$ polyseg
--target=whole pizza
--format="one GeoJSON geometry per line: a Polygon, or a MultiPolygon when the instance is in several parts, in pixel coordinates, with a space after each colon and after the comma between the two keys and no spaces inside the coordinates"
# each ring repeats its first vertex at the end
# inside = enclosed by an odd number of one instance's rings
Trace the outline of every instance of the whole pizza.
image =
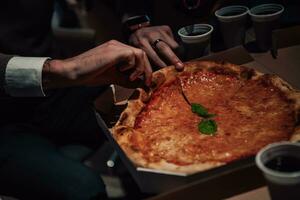
{"type": "Polygon", "coordinates": [[[300,92],[295,90],[287,83],[275,75],[263,74],[253,69],[226,63],[220,63],[209,61],[196,61],[186,63],[184,71],[176,71],[174,67],[163,68],[153,74],[153,83],[151,87],[146,89],[139,88],[129,101],[127,107],[122,113],[118,122],[112,129],[113,136],[126,154],[135,165],[147,168],[157,169],[190,174],[226,164],[236,160],[254,155],[263,147],[270,143],[287,140],[295,141],[300,139],[299,117],[300,105],[300,92]]]}

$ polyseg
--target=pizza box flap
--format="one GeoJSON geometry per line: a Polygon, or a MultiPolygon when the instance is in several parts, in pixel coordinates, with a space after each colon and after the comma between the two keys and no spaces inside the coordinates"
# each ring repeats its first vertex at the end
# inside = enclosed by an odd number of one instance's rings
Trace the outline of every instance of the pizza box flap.
{"type": "Polygon", "coordinates": [[[114,101],[115,105],[122,105],[127,103],[127,101],[131,95],[132,95],[135,90],[136,89],[127,88],[117,85],[112,85],[112,88],[114,97],[114,101]]]}
{"type": "Polygon", "coordinates": [[[107,87],[99,96],[98,95],[94,102],[94,105],[97,111],[104,114],[109,114],[113,108],[113,97],[114,99],[113,93],[111,87],[107,87]]]}
{"type": "Polygon", "coordinates": [[[240,46],[237,46],[217,53],[213,53],[207,56],[202,57],[195,60],[204,60],[223,61],[229,62],[237,65],[241,65],[246,63],[254,61],[254,60],[244,47],[240,46]]]}
{"type": "Polygon", "coordinates": [[[291,46],[300,45],[300,25],[296,25],[298,26],[294,26],[286,28],[281,29],[277,29],[272,32],[272,53],[274,57],[278,56],[278,49],[283,48],[289,47],[291,46]]]}
{"type": "Polygon", "coordinates": [[[253,56],[256,62],[259,63],[272,73],[276,74],[288,82],[294,87],[297,89],[300,89],[300,78],[299,80],[300,72],[300,45],[293,45],[295,46],[286,47],[278,50],[278,54],[276,59],[275,60],[269,52],[261,54],[253,54],[253,56]]]}

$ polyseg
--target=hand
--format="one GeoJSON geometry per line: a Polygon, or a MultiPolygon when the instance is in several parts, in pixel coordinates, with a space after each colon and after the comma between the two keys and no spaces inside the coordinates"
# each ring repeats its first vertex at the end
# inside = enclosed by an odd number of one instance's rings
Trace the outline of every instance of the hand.
{"type": "Polygon", "coordinates": [[[135,46],[144,50],[155,65],[159,67],[163,67],[167,66],[165,62],[158,56],[161,55],[164,57],[179,70],[183,70],[183,64],[173,51],[174,49],[178,48],[178,43],[174,39],[171,29],[167,26],[154,26],[152,27],[146,27],[139,29],[130,35],[129,42],[135,46]],[[163,41],[158,42],[154,48],[152,45],[155,40],[160,39],[163,41]]]}
{"type": "Polygon", "coordinates": [[[152,70],[150,64],[144,51],[121,43],[117,41],[112,40],[75,57],[64,60],[51,60],[46,64],[44,65],[43,72],[43,87],[50,88],[73,86],[97,86],[107,84],[119,84],[123,85],[126,84],[125,75],[121,73],[129,70],[133,71],[128,78],[132,81],[138,79],[141,75],[145,74],[145,81],[147,85],[150,85],[152,76],[152,70]]]}

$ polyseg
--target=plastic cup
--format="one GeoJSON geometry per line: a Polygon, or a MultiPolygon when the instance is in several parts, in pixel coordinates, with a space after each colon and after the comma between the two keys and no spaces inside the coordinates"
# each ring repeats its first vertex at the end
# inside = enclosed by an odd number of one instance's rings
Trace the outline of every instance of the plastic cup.
{"type": "Polygon", "coordinates": [[[215,16],[216,16],[219,22],[221,31],[222,33],[223,40],[226,48],[231,48],[235,46],[242,45],[243,45],[245,40],[246,24],[248,16],[249,9],[248,8],[244,6],[235,5],[233,6],[223,7],[215,12],[215,16]]]}
{"type": "Polygon", "coordinates": [[[201,57],[202,56],[209,54],[210,50],[210,42],[211,34],[213,30],[212,26],[208,24],[194,24],[187,26],[183,27],[178,30],[178,34],[180,37],[182,41],[184,49],[184,54],[185,60],[189,60],[201,57]]]}
{"type": "Polygon", "coordinates": [[[262,171],[264,176],[267,181],[269,192],[271,196],[272,200],[280,200],[284,199],[293,200],[300,200],[300,143],[281,142],[269,145],[264,148],[257,154],[256,159],[256,164],[261,171],[262,171]]]}
{"type": "Polygon", "coordinates": [[[279,4],[263,4],[258,6],[257,6],[250,9],[249,14],[250,15],[253,22],[254,30],[255,30],[256,42],[258,48],[262,51],[266,51],[270,49],[271,48],[272,40],[272,31],[277,28],[279,28],[280,22],[280,17],[284,10],[283,6],[279,4]]]}

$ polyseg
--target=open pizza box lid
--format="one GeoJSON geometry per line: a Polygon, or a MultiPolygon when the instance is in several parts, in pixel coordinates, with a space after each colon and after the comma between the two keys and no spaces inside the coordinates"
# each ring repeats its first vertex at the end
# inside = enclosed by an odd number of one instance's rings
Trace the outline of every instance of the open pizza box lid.
{"type": "MultiPolygon", "coordinates": [[[[120,87],[121,86],[111,86],[104,94],[97,99],[96,104],[98,122],[106,136],[137,183],[142,191],[148,193],[159,193],[169,191],[180,186],[196,183],[201,184],[208,184],[208,182],[215,181],[217,180],[218,184],[225,184],[228,190],[224,191],[228,196],[251,189],[256,188],[264,184],[264,180],[258,169],[255,166],[254,161],[254,157],[252,157],[224,165],[216,168],[193,174],[176,173],[166,171],[149,169],[135,166],[128,158],[112,136],[109,129],[118,119],[119,115],[126,106],[127,99],[132,95],[133,90],[120,87]],[[240,181],[231,182],[236,179],[240,181]],[[109,106],[108,104],[115,104],[109,106]]],[[[264,73],[273,73],[272,71],[253,59],[253,58],[243,47],[239,46],[225,51],[204,57],[198,60],[228,61],[235,64],[253,68],[264,73]]]]}

